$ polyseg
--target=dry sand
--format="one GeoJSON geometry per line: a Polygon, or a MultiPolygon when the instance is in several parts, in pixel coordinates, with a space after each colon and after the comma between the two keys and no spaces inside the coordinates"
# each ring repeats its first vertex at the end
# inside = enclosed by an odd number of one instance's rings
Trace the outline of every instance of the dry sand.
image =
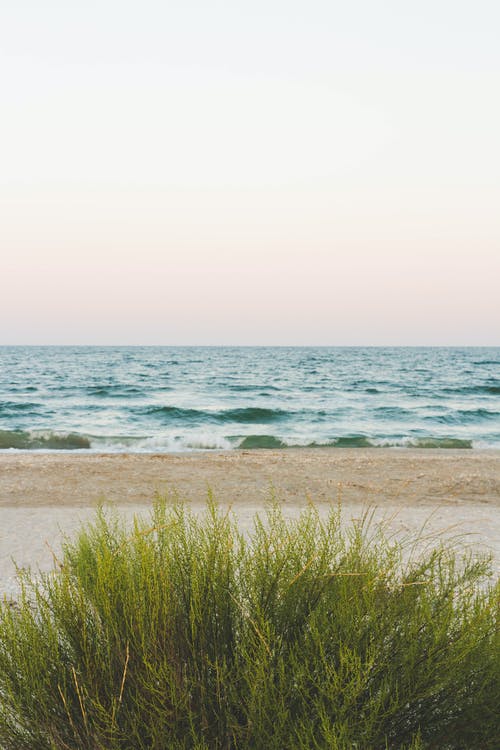
{"type": "Polygon", "coordinates": [[[223,506],[231,505],[243,529],[250,527],[252,515],[262,508],[271,491],[282,501],[286,512],[293,516],[311,498],[325,512],[332,503],[341,501],[346,519],[359,515],[365,506],[375,506],[378,517],[389,518],[390,529],[397,533],[419,530],[426,521],[428,532],[463,533],[476,549],[494,553],[496,566],[500,571],[500,451],[479,451],[359,449],[331,449],[276,451],[240,451],[181,454],[114,454],[0,453],[0,592],[10,594],[16,591],[15,573],[12,558],[22,567],[49,569],[52,563],[51,549],[59,550],[62,532],[70,534],[92,514],[97,502],[104,500],[122,509],[129,517],[148,508],[155,494],[176,493],[183,499],[189,500],[195,510],[202,508],[209,487],[223,506]]]}

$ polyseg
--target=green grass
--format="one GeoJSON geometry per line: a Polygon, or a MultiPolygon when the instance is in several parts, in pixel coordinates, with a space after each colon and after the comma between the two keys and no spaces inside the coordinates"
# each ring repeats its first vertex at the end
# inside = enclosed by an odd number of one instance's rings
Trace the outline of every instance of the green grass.
{"type": "Polygon", "coordinates": [[[22,594],[14,606],[5,601],[0,610],[0,747],[4,750],[220,749],[291,750],[467,748],[498,750],[500,689],[499,584],[489,576],[489,561],[460,557],[441,544],[409,563],[406,546],[388,541],[368,516],[345,527],[336,508],[324,521],[310,505],[296,521],[285,520],[278,504],[270,504],[265,519],[256,518],[252,535],[243,538],[231,517],[209,500],[204,518],[196,517],[183,506],[157,501],[149,521],[136,521],[132,529],[102,509],[74,542],[67,541],[55,572],[41,578],[22,575],[22,594]]]}

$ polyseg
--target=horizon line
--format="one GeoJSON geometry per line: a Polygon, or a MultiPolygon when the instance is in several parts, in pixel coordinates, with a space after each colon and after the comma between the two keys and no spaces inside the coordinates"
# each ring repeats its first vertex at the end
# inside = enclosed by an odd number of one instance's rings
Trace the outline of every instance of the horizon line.
{"type": "Polygon", "coordinates": [[[324,344],[304,343],[294,344],[278,343],[254,343],[250,344],[232,343],[188,343],[182,344],[172,343],[42,343],[0,343],[0,348],[15,347],[35,347],[39,348],[60,347],[73,348],[84,347],[117,348],[121,347],[132,348],[233,348],[500,348],[500,343],[492,344],[472,344],[468,343],[428,344],[424,343],[414,344],[395,343],[357,344],[336,344],[332,343],[324,344]]]}

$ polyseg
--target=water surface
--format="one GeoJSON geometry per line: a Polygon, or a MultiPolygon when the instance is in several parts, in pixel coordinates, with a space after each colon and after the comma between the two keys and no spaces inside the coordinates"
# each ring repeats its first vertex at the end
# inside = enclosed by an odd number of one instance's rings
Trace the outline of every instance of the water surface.
{"type": "Polygon", "coordinates": [[[212,449],[306,446],[481,448],[500,448],[500,348],[179,347],[0,347],[0,450],[52,450],[161,452],[212,449]]]}

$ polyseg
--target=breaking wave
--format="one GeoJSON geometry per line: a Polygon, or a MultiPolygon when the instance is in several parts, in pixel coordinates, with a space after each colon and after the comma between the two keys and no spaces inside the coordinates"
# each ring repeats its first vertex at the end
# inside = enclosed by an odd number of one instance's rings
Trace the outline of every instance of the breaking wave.
{"type": "Polygon", "coordinates": [[[298,441],[292,438],[269,434],[255,434],[234,436],[215,435],[205,432],[148,436],[93,436],[76,433],[69,433],[45,431],[11,431],[1,430],[0,435],[0,450],[18,450],[22,451],[41,450],[109,452],[167,452],[209,450],[257,449],[352,448],[413,448],[470,449],[474,444],[469,440],[447,437],[431,437],[391,439],[373,438],[361,435],[342,436],[324,441],[298,441]]]}
{"type": "Polygon", "coordinates": [[[24,431],[18,430],[12,431],[4,430],[0,430],[0,449],[37,450],[72,450],[91,449],[91,440],[86,436],[75,433],[63,433],[47,431],[24,431]]]}
{"type": "Polygon", "coordinates": [[[473,445],[471,440],[443,437],[404,438],[396,440],[370,438],[362,435],[344,436],[321,442],[298,443],[291,440],[287,440],[271,435],[251,435],[244,438],[236,447],[243,449],[273,449],[296,448],[405,448],[432,449],[472,449],[473,445]]]}

